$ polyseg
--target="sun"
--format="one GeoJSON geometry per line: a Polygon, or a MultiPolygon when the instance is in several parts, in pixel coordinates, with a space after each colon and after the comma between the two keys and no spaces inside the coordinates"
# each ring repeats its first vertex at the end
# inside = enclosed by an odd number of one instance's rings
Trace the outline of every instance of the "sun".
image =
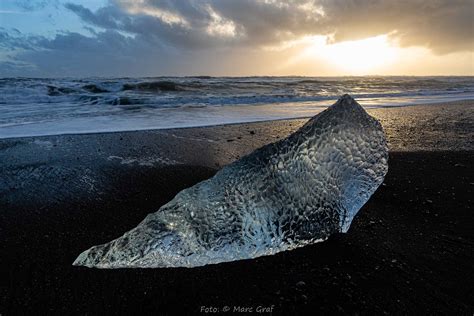
{"type": "Polygon", "coordinates": [[[389,64],[394,58],[396,54],[396,48],[392,47],[387,40],[387,36],[381,36],[355,41],[350,41],[329,45],[327,45],[323,56],[334,65],[350,72],[369,72],[375,68],[389,64]]]}
{"type": "Polygon", "coordinates": [[[360,40],[339,42],[334,44],[326,44],[326,38],[314,38],[312,43],[307,47],[304,53],[305,57],[311,57],[329,64],[340,73],[352,75],[357,75],[372,74],[382,70],[394,62],[398,53],[398,48],[391,44],[386,35],[383,35],[360,40]]]}

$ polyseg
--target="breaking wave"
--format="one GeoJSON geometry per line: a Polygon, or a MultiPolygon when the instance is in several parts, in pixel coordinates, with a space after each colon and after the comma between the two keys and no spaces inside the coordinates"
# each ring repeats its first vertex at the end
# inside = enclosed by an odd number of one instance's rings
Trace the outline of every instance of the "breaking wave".
{"type": "Polygon", "coordinates": [[[356,98],[366,107],[402,106],[409,104],[425,103],[474,98],[474,77],[294,77],[227,77],[194,76],[184,77],[51,79],[47,78],[0,78],[0,137],[54,134],[70,132],[114,131],[132,129],[182,127],[312,116],[333,102],[341,94],[348,93],[356,98]],[[67,131],[63,128],[66,120],[70,123],[67,131]]]}

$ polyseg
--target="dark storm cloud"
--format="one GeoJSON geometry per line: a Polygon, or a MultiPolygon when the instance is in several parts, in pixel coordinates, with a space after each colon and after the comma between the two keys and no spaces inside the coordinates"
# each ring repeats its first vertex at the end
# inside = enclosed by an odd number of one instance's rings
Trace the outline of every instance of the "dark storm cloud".
{"type": "Polygon", "coordinates": [[[114,4],[94,12],[79,5],[67,4],[66,7],[77,14],[82,20],[95,26],[107,29],[111,28],[133,34],[141,34],[148,37],[156,37],[177,47],[204,47],[224,45],[236,45],[240,44],[253,45],[273,44],[283,39],[293,39],[294,35],[309,34],[308,26],[315,26],[316,17],[308,12],[304,8],[294,7],[291,3],[283,5],[275,4],[267,4],[261,1],[244,0],[240,1],[196,1],[188,0],[166,1],[156,1],[148,0],[141,4],[142,11],[138,13],[131,13],[139,8],[133,6],[131,1],[115,1],[114,4]],[[222,24],[229,23],[233,25],[235,33],[232,37],[225,34],[213,34],[208,30],[213,27],[213,23],[222,24]],[[154,15],[153,12],[163,12],[183,21],[171,23],[154,15]],[[221,22],[216,22],[212,12],[222,18],[221,22]]]}
{"type": "Polygon", "coordinates": [[[36,38],[34,45],[26,46],[29,41],[19,38],[9,40],[20,52],[10,57],[8,61],[0,64],[0,73],[4,76],[16,76],[14,64],[21,64],[25,76],[36,76],[40,75],[55,76],[87,76],[91,75],[120,76],[125,73],[131,75],[151,75],[160,72],[171,71],[174,65],[172,59],[180,55],[176,52],[162,48],[159,44],[138,36],[132,38],[111,30],[97,33],[95,37],[91,37],[76,33],[65,33],[56,35],[53,39],[41,37],[36,38]],[[24,65],[30,65],[29,69],[24,65]]]}
{"type": "Polygon", "coordinates": [[[465,50],[473,50],[474,14],[474,0],[442,0],[424,1],[420,0],[406,1],[394,1],[386,0],[382,1],[360,0],[323,0],[323,5],[328,18],[325,24],[325,29],[334,31],[336,41],[355,39],[386,33],[394,32],[393,37],[399,38],[401,46],[424,46],[430,48],[436,53],[446,53],[465,50]]]}
{"type": "Polygon", "coordinates": [[[163,45],[167,45],[175,47],[200,48],[225,44],[229,44],[229,40],[213,36],[206,32],[206,28],[212,20],[208,12],[205,11],[204,2],[193,10],[189,9],[189,1],[176,1],[174,4],[168,3],[161,6],[154,5],[147,8],[151,9],[170,10],[170,14],[183,13],[187,14],[185,17],[186,26],[179,23],[170,23],[153,15],[143,13],[139,14],[131,14],[124,9],[117,5],[105,7],[93,12],[79,5],[71,4],[66,4],[66,8],[74,12],[85,22],[104,29],[111,29],[131,34],[137,34],[149,39],[155,40],[163,45]]]}
{"type": "Polygon", "coordinates": [[[114,1],[111,5],[93,12],[79,5],[68,4],[67,7],[88,23],[107,29],[112,29],[159,38],[171,45],[196,47],[234,43],[252,45],[278,44],[278,42],[305,35],[332,35],[334,41],[352,40],[389,33],[400,41],[402,46],[425,46],[437,53],[446,53],[463,50],[472,50],[474,0],[403,1],[381,0],[330,0],[308,1],[209,0],[199,1],[185,0],[171,1],[147,0],[135,5],[130,1],[114,1]],[[231,22],[235,27],[236,34],[233,38],[211,36],[207,30],[213,19],[209,9],[211,9],[226,21],[231,22]],[[187,24],[169,23],[151,14],[154,10],[171,14],[183,20],[187,24]],[[142,11],[137,13],[139,7],[142,11]]]}
{"type": "Polygon", "coordinates": [[[26,36],[22,34],[19,30],[15,29],[8,30],[0,26],[0,47],[4,52],[19,50],[34,50],[38,42],[44,38],[37,36],[26,36]]]}
{"type": "Polygon", "coordinates": [[[248,32],[249,41],[256,44],[271,40],[277,41],[293,35],[333,35],[333,41],[354,40],[389,33],[400,41],[401,46],[424,46],[430,48],[436,53],[446,53],[464,50],[473,50],[474,14],[474,0],[418,0],[404,1],[382,0],[334,0],[269,2],[244,0],[240,1],[225,0],[221,1],[214,0],[211,4],[218,12],[242,25],[248,32]]]}

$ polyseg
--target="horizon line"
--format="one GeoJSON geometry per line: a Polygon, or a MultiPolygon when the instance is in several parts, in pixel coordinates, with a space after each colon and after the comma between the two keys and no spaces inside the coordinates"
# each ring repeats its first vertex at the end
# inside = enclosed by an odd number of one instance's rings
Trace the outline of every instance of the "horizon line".
{"type": "Polygon", "coordinates": [[[129,76],[126,75],[122,76],[117,75],[103,76],[90,75],[80,76],[12,76],[0,77],[0,79],[59,79],[82,78],[195,78],[199,79],[214,78],[263,78],[267,77],[276,78],[341,78],[368,77],[474,77],[474,74],[466,75],[441,75],[436,75],[336,75],[332,76],[324,75],[253,75],[151,75],[141,76],[137,75],[129,76]]]}

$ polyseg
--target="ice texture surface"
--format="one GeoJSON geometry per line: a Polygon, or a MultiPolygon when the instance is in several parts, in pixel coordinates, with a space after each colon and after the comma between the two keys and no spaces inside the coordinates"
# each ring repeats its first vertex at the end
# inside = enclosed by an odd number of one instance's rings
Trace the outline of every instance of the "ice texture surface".
{"type": "Polygon", "coordinates": [[[101,268],[113,268],[136,267],[146,268],[169,267],[193,267],[268,255],[325,240],[333,233],[346,232],[358,211],[381,184],[388,169],[388,152],[384,133],[380,123],[372,117],[349,95],[344,95],[331,107],[310,119],[305,125],[285,139],[262,147],[223,168],[212,177],[178,193],[173,200],[161,207],[157,212],[150,214],[135,228],[107,244],[92,247],[79,255],[73,264],[101,268]]]}

